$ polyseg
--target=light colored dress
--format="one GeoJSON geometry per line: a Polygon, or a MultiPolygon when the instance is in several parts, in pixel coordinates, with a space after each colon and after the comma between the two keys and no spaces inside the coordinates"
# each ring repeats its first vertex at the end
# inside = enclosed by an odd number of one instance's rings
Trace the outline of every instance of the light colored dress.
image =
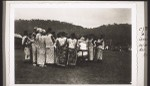
{"type": "Polygon", "coordinates": [[[96,43],[97,48],[96,46],[97,49],[96,50],[96,60],[102,60],[103,59],[103,55],[104,45],[104,40],[102,38],[101,40],[97,40],[96,43]]]}
{"type": "Polygon", "coordinates": [[[43,36],[39,35],[38,37],[37,50],[37,64],[40,65],[45,65],[45,36],[43,36]]]}
{"type": "Polygon", "coordinates": [[[83,40],[79,40],[78,44],[79,48],[78,54],[79,58],[81,56],[87,56],[88,55],[88,51],[87,42],[83,40]]]}
{"type": "Polygon", "coordinates": [[[68,57],[67,64],[70,65],[76,65],[77,57],[77,52],[76,48],[77,44],[77,39],[72,39],[70,38],[67,40],[68,44],[68,57]]]}
{"type": "Polygon", "coordinates": [[[88,45],[89,50],[88,48],[89,52],[89,60],[92,61],[93,61],[94,57],[94,46],[92,42],[94,40],[89,40],[88,45]]]}
{"type": "Polygon", "coordinates": [[[45,39],[46,47],[46,63],[49,64],[54,64],[54,45],[52,39],[52,34],[48,34],[48,36],[47,34],[45,39]]]}
{"type": "Polygon", "coordinates": [[[34,33],[33,32],[31,40],[32,42],[31,46],[32,48],[32,60],[33,64],[35,64],[37,59],[37,50],[35,37],[37,35],[34,33]]]}

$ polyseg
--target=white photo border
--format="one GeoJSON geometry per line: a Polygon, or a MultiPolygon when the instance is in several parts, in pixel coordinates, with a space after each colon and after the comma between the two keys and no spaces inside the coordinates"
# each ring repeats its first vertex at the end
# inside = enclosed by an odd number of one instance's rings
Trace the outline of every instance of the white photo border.
{"type": "MultiPolygon", "coordinates": [[[[137,15],[136,17],[137,6],[135,2],[115,1],[117,2],[107,1],[85,1],[87,2],[81,1],[71,1],[73,2],[67,1],[43,1],[45,2],[39,1],[6,1],[6,15],[5,32],[5,49],[6,47],[5,53],[6,59],[5,57],[6,65],[6,86],[42,86],[57,85],[59,84],[15,84],[15,74],[14,53],[14,19],[15,8],[61,8],[73,8],[77,7],[81,8],[131,8],[132,12],[131,11],[132,15],[131,19],[132,23],[132,63],[131,68],[132,66],[131,74],[132,72],[131,82],[132,80],[131,84],[93,84],[95,85],[104,86],[102,85],[109,86],[113,86],[111,85],[118,86],[138,86],[138,66],[137,49],[137,15]]],[[[81,84],[76,84],[79,85],[83,85],[81,84]]],[[[66,84],[64,85],[68,85],[70,84],[66,84]]],[[[92,84],[91,84],[89,85],[94,85],[92,84]]],[[[74,85],[72,86],[77,86],[75,85],[74,85]]],[[[142,64],[144,65],[143,62],[142,64]]]]}

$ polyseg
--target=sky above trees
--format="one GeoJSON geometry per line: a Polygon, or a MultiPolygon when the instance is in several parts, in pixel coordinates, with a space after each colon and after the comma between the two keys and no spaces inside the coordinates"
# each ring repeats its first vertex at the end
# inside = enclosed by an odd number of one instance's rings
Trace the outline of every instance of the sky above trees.
{"type": "Polygon", "coordinates": [[[98,26],[110,24],[116,23],[120,24],[121,23],[126,23],[131,24],[131,9],[129,8],[16,8],[15,11],[15,18],[16,20],[21,19],[29,20],[32,19],[52,20],[57,20],[59,21],[71,23],[75,25],[79,25],[83,27],[90,28],[98,27],[98,26]]]}

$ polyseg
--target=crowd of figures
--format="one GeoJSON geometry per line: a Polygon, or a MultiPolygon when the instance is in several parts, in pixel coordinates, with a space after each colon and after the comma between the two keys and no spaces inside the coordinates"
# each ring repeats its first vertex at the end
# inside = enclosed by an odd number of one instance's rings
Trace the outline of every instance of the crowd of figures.
{"type": "Polygon", "coordinates": [[[66,65],[75,66],[79,61],[79,63],[81,62],[90,61],[90,62],[94,61],[101,62],[103,58],[104,42],[103,36],[95,38],[92,36],[86,37],[88,36],[82,36],[79,38],[77,38],[75,33],[73,33],[68,37],[66,33],[64,32],[59,32],[56,37],[52,32],[51,28],[48,28],[47,31],[44,29],[38,27],[34,27],[33,33],[29,35],[27,31],[24,31],[24,35],[22,39],[22,43],[25,55],[25,61],[32,61],[34,67],[35,66],[46,67],[46,65],[51,64],[55,64],[61,66],[68,66],[66,65]]]}

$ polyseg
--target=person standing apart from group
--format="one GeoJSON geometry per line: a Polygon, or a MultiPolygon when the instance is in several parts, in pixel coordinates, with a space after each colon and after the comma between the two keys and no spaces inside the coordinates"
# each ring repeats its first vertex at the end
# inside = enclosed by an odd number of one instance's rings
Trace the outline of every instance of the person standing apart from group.
{"type": "Polygon", "coordinates": [[[95,43],[96,45],[96,61],[101,61],[102,63],[103,58],[103,54],[104,46],[104,42],[103,35],[101,35],[100,38],[97,39],[95,43]]]}
{"type": "Polygon", "coordinates": [[[77,40],[75,34],[76,33],[72,33],[69,39],[67,39],[68,45],[68,56],[67,65],[75,66],[76,65],[77,57],[77,40]]]}
{"type": "Polygon", "coordinates": [[[46,64],[54,64],[54,59],[55,61],[54,56],[54,44],[55,40],[51,32],[51,28],[48,28],[45,41],[46,45],[46,64]]]}

